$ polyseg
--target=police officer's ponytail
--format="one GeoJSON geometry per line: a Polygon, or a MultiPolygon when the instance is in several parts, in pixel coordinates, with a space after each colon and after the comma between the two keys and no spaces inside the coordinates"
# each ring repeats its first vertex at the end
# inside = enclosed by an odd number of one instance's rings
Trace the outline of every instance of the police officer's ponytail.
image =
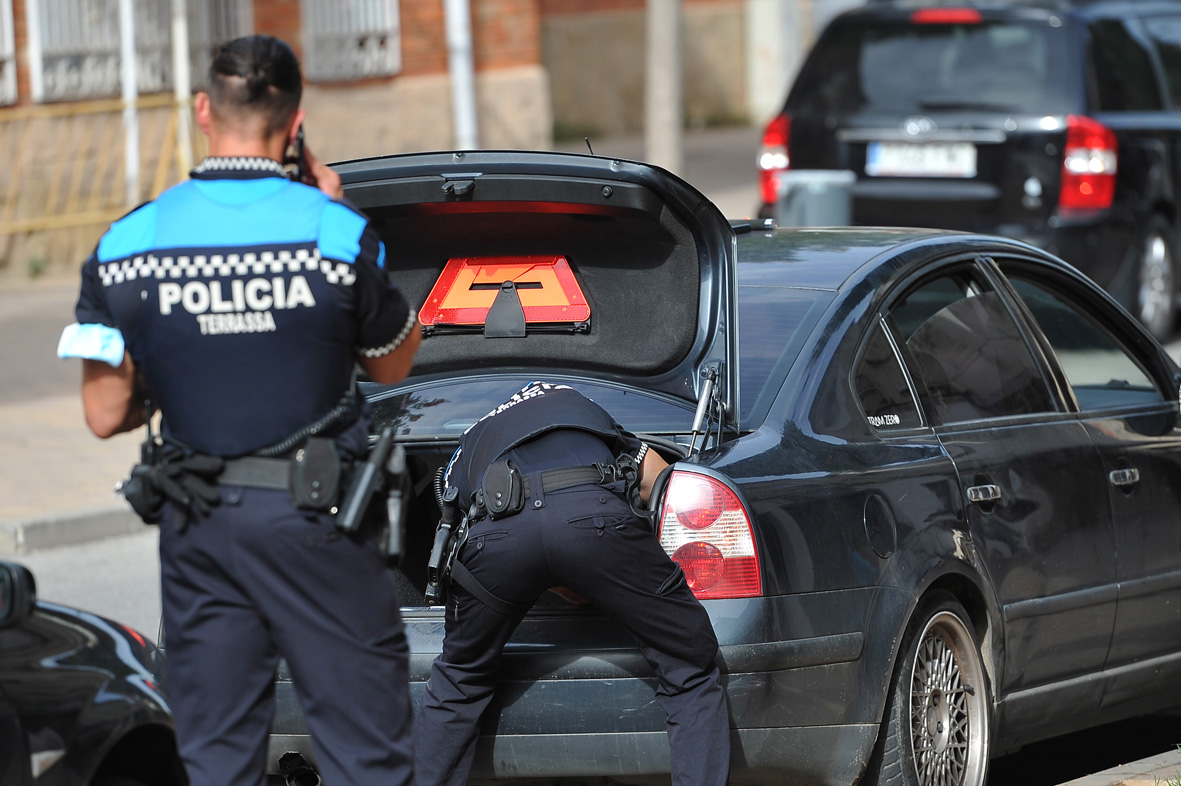
{"type": "Polygon", "coordinates": [[[269,35],[254,35],[231,41],[222,47],[212,61],[209,71],[210,94],[216,111],[232,112],[246,111],[262,113],[268,116],[268,132],[281,132],[299,105],[302,91],[302,77],[298,60],[294,52],[284,41],[269,35]]]}

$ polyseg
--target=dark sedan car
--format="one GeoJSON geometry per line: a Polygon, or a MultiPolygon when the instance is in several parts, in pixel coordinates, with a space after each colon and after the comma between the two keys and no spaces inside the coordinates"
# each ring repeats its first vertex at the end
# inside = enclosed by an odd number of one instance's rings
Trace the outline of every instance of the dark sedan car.
{"type": "Polygon", "coordinates": [[[851,221],[827,220],[832,223],[921,226],[995,233],[1028,241],[1067,260],[1110,291],[1158,337],[1170,337],[1176,323],[1180,275],[1175,261],[1181,232],[1177,219],[1181,184],[1181,123],[1181,5],[1171,0],[1137,0],[931,3],[896,0],[866,4],[834,18],[811,50],[780,112],[768,124],[760,157],[763,215],[773,215],[780,181],[800,176],[791,170],[843,170],[853,177],[851,221]]]}
{"type": "Polygon", "coordinates": [[[33,576],[24,566],[0,561],[0,784],[11,786],[182,786],[187,783],[177,754],[172,719],[162,692],[162,654],[136,631],[87,612],[37,601],[33,576]]]}
{"type": "MultiPolygon", "coordinates": [[[[778,229],[728,223],[713,205],[680,179],[644,164],[588,156],[476,152],[372,159],[339,166],[349,196],[372,216],[388,247],[388,268],[420,311],[427,332],[411,377],[396,388],[369,387],[378,426],[393,426],[408,455],[407,546],[401,569],[411,652],[411,693],[418,699],[443,635],[443,611],[424,605],[425,564],[438,514],[432,480],[468,425],[531,379],[566,381],[596,400],[673,462],[653,496],[661,543],[682,566],[716,628],[733,729],[732,783],[983,784],[989,755],[1032,741],[1181,701],[1181,441],[1177,367],[1142,327],[1084,276],[1032,246],[995,237],[900,229],[778,229]]],[[[530,612],[508,645],[500,686],[483,722],[474,777],[497,779],[606,777],[625,784],[668,780],[669,751],[651,670],[626,632],[598,613],[555,598],[530,612]]],[[[289,750],[314,758],[288,673],[281,670],[270,766],[289,750]]]]}

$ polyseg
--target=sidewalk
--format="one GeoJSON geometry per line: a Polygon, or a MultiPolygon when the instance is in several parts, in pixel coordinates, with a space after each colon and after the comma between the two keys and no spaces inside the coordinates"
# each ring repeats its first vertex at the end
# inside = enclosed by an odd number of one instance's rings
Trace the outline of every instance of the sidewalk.
{"type": "Polygon", "coordinates": [[[93,437],[84,422],[79,391],[80,361],[56,359],[56,343],[62,327],[71,321],[78,285],[76,277],[66,276],[46,281],[7,283],[0,287],[0,332],[7,340],[0,343],[0,365],[5,377],[0,393],[0,533],[0,555],[18,555],[36,549],[138,531],[143,526],[112,489],[137,459],[140,434],[120,435],[106,442],[93,437]]]}
{"type": "MultiPolygon", "coordinates": [[[[1086,776],[1062,784],[1059,786],[1178,786],[1181,782],[1181,753],[1175,750],[1169,752],[1086,776]]],[[[996,786],[1007,786],[1002,783],[996,786]]]]}

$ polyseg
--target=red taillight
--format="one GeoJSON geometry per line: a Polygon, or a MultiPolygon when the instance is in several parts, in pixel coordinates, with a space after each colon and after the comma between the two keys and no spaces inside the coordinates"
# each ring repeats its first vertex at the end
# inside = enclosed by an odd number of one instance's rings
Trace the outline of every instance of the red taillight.
{"type": "Polygon", "coordinates": [[[686,472],[673,472],[665,492],[660,516],[659,537],[661,545],[684,570],[691,590],[700,599],[751,597],[762,594],[759,563],[749,516],[734,492],[722,482],[708,476],[686,472]]]}
{"type": "Polygon", "coordinates": [[[146,643],[142,635],[134,629],[126,625],[121,625],[124,631],[129,635],[142,647],[146,647],[146,643]]]}
{"type": "Polygon", "coordinates": [[[1110,207],[1114,197],[1117,166],[1117,141],[1114,132],[1093,119],[1083,116],[1070,115],[1067,119],[1066,143],[1064,152],[1059,200],[1059,212],[1064,213],[1105,209],[1110,207]]]}
{"type": "Polygon", "coordinates": [[[978,10],[967,8],[925,8],[915,11],[911,16],[911,22],[918,24],[981,24],[982,16],[978,10]]]}
{"type": "Polygon", "coordinates": [[[786,114],[779,114],[769,122],[765,129],[758,158],[758,164],[761,194],[764,203],[773,204],[777,202],[781,184],[780,175],[790,168],[789,143],[790,135],[790,117],[786,114]]]}

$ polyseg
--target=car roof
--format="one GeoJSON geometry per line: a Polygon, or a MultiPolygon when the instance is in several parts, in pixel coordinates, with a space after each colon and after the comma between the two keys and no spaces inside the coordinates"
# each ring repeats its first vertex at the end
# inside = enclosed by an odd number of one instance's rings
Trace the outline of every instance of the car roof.
{"type": "Polygon", "coordinates": [[[994,0],[967,0],[963,2],[933,2],[929,0],[881,0],[876,2],[872,1],[865,5],[845,12],[840,16],[849,18],[890,16],[905,14],[924,8],[970,7],[978,10],[987,17],[1018,16],[1034,18],[1046,18],[1052,15],[1062,15],[1098,18],[1181,11],[1181,5],[1175,0],[1025,0],[1021,2],[1009,2],[994,0]]]}
{"type": "Polygon", "coordinates": [[[995,249],[1000,244],[1010,245],[1013,250],[1037,251],[1022,244],[964,232],[918,228],[872,227],[832,227],[828,228],[793,228],[753,229],[738,236],[738,263],[740,284],[746,286],[774,286],[811,289],[840,290],[855,282],[876,275],[883,257],[902,258],[928,251],[932,253],[945,253],[949,246],[960,246],[966,251],[986,245],[995,249]]]}

